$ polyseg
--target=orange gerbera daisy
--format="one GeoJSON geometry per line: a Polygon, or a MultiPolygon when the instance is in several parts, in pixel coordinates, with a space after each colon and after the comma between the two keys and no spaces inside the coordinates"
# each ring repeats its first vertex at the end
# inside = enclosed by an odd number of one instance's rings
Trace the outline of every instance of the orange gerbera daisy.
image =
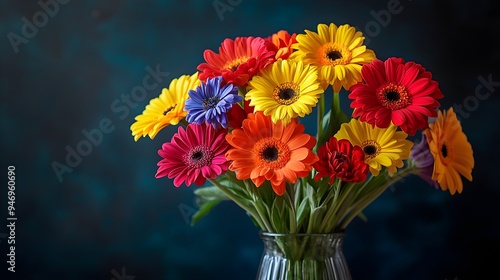
{"type": "Polygon", "coordinates": [[[461,193],[463,188],[463,184],[460,175],[464,176],[467,180],[472,181],[472,170],[474,166],[474,161],[472,147],[463,131],[460,123],[457,118],[453,108],[449,108],[447,112],[439,111],[437,120],[432,124],[424,132],[427,137],[429,148],[434,158],[434,168],[432,176],[432,180],[437,181],[442,190],[449,190],[452,195],[456,192],[461,193]]]}
{"type": "Polygon", "coordinates": [[[284,195],[286,188],[286,182],[295,183],[298,178],[307,176],[312,169],[312,165],[319,159],[311,150],[314,146],[316,142],[316,138],[304,133],[305,127],[294,120],[286,126],[282,123],[274,124],[269,116],[266,116],[260,111],[253,114],[249,114],[247,119],[243,121],[243,126],[233,130],[231,134],[226,135],[226,140],[232,147],[226,154],[226,158],[231,161],[229,169],[235,171],[237,179],[242,180],[251,179],[257,187],[261,186],[266,180],[270,181],[274,192],[278,195],[284,195]]]}
{"type": "Polygon", "coordinates": [[[297,43],[296,34],[294,33],[290,35],[286,30],[281,30],[265,39],[269,43],[268,46],[269,49],[276,52],[275,59],[283,58],[281,59],[287,59],[293,51],[292,45],[297,43]]]}
{"type": "Polygon", "coordinates": [[[218,54],[210,50],[205,50],[203,55],[206,63],[201,63],[197,68],[201,73],[199,74],[200,80],[204,81],[208,78],[213,78],[221,75],[226,83],[231,83],[236,86],[246,86],[247,82],[261,69],[275,61],[275,52],[268,49],[268,45],[264,39],[259,37],[237,37],[234,41],[228,38],[224,40],[219,48],[218,54]]]}

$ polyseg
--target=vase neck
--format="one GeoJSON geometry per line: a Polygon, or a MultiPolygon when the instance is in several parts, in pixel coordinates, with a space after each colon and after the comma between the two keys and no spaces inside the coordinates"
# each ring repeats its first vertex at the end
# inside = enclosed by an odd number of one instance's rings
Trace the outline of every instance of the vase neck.
{"type": "Polygon", "coordinates": [[[278,255],[285,258],[298,259],[312,258],[319,259],[333,256],[342,252],[342,246],[345,233],[317,234],[280,234],[261,232],[260,236],[264,243],[264,248],[269,254],[278,255]]]}
{"type": "Polygon", "coordinates": [[[257,279],[264,280],[304,279],[313,280],[350,280],[351,276],[345,259],[342,250],[342,245],[344,238],[344,233],[322,234],[278,234],[261,232],[260,236],[264,244],[264,252],[262,257],[257,279]]]}

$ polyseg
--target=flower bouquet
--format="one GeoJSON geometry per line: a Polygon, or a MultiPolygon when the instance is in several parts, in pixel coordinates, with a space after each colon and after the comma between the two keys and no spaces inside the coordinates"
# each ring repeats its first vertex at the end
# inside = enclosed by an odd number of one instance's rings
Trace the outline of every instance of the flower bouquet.
{"type": "Polygon", "coordinates": [[[348,24],[318,24],[317,31],[305,30],[305,34],[291,34],[283,30],[266,38],[250,36],[224,39],[217,52],[207,49],[203,54],[204,60],[193,74],[173,79],[168,87],[149,103],[130,128],[135,141],[148,135],[152,140],[159,131],[170,125],[179,125],[177,133],[158,150],[160,158],[156,178],[168,177],[176,187],[193,185],[204,186],[194,190],[200,209],[191,219],[194,224],[221,201],[230,200],[242,208],[261,231],[268,252],[264,252],[259,277],[268,279],[279,275],[299,279],[350,278],[340,247],[343,235],[351,221],[357,217],[364,218],[363,210],[394,183],[409,175],[417,175],[433,186],[454,194],[463,192],[462,176],[472,182],[473,151],[452,108],[441,111],[439,100],[443,95],[431,73],[417,63],[394,57],[381,60],[365,46],[363,34],[348,24]],[[341,110],[341,95],[346,95],[350,102],[350,117],[341,110]],[[417,133],[421,134],[419,141],[408,140],[417,133]]]}

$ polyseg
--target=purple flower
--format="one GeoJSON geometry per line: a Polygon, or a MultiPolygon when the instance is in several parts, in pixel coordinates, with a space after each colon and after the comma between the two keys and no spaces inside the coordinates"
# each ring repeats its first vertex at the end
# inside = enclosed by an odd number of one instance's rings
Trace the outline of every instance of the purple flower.
{"type": "Polygon", "coordinates": [[[439,187],[438,182],[433,180],[432,181],[432,177],[434,166],[434,158],[430,152],[428,143],[425,134],[422,134],[422,138],[420,142],[413,146],[411,153],[411,158],[417,167],[418,168],[414,173],[427,182],[432,186],[434,186],[437,190],[439,187]]]}
{"type": "Polygon", "coordinates": [[[188,112],[186,119],[189,123],[201,124],[205,122],[212,125],[215,129],[222,125],[223,129],[228,127],[227,112],[234,104],[242,100],[244,98],[238,95],[238,87],[231,84],[220,85],[223,81],[222,77],[218,76],[219,77],[209,78],[194,90],[190,90],[188,94],[191,97],[186,100],[184,109],[188,112]]]}

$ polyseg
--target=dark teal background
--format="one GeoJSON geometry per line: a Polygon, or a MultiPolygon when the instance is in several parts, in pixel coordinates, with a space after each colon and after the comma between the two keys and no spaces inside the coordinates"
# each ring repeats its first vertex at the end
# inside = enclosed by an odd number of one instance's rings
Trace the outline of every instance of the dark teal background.
{"type": "MultiPolygon", "coordinates": [[[[52,280],[136,279],[255,279],[263,247],[257,230],[241,209],[228,202],[217,207],[213,213],[192,227],[187,223],[196,207],[193,201],[193,187],[176,189],[169,179],[154,179],[159,148],[177,129],[170,127],[160,132],[156,139],[143,138],[135,143],[129,129],[136,115],[175,78],[195,71],[205,49],[216,50],[224,39],[240,36],[268,36],[281,29],[301,33],[306,29],[315,30],[318,23],[352,24],[367,34],[368,44],[381,59],[397,56],[420,63],[434,74],[445,96],[441,101],[443,108],[464,104],[470,109],[462,115],[462,125],[473,147],[476,164],[473,183],[465,182],[463,194],[454,196],[432,188],[419,178],[411,177],[390,189],[366,210],[367,223],[357,220],[349,227],[344,246],[344,251],[354,279],[437,279],[484,279],[477,275],[496,275],[500,248],[498,168],[499,112],[499,4],[494,1],[438,1],[400,0],[399,13],[377,22],[377,15],[395,1],[218,1],[236,4],[219,16],[211,1],[73,1],[59,5],[59,11],[44,22],[42,17],[36,19],[42,26],[16,50],[8,39],[13,33],[23,37],[23,17],[30,21],[43,10],[37,1],[3,1],[0,5],[0,89],[1,151],[0,178],[4,187],[0,188],[0,279],[52,280]],[[16,167],[16,273],[7,273],[7,227],[7,168],[10,164],[16,167]],[[109,123],[108,130],[86,156],[59,181],[51,165],[55,162],[66,164],[67,148],[76,149],[86,138],[82,132],[98,129],[102,121],[109,123]],[[128,102],[120,98],[142,84],[148,66],[155,68],[170,74],[145,96],[128,102]],[[480,100],[474,95],[481,82],[479,76],[498,84],[480,89],[480,100]]],[[[348,110],[348,100],[344,98],[342,107],[348,110]]]]}

